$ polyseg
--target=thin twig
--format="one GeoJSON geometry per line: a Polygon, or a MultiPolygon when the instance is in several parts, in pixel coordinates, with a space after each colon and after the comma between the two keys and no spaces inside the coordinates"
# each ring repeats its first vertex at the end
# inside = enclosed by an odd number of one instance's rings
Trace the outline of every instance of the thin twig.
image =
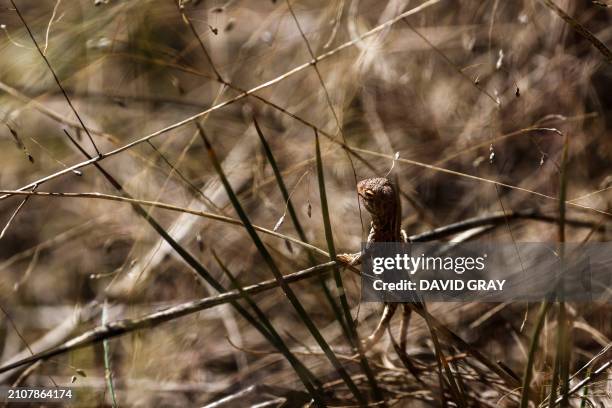
{"type": "Polygon", "coordinates": [[[0,233],[0,240],[3,238],[6,232],[17,215],[22,208],[26,203],[28,200],[30,196],[29,195],[24,198],[11,215],[0,233]]]}
{"type": "MultiPolygon", "coordinates": [[[[481,182],[493,184],[503,187],[523,192],[553,201],[558,201],[559,199],[536,191],[504,183],[491,179],[476,176],[466,173],[460,172],[437,166],[424,163],[409,159],[401,158],[401,157],[396,160],[399,162],[405,163],[456,176],[481,182]]],[[[607,211],[584,205],[582,205],[569,201],[564,201],[567,205],[592,211],[612,217],[612,213],[607,211]]],[[[393,159],[393,156],[368,150],[354,147],[352,147],[352,150],[377,157],[382,157],[388,159],[393,159]]]]}
{"type": "Polygon", "coordinates": [[[52,14],[48,24],[47,27],[45,34],[45,43],[43,51],[43,55],[46,55],[47,49],[48,49],[50,32],[51,31],[51,27],[55,19],[61,0],[57,0],[52,12],[52,14]]]}
{"type": "Polygon", "coordinates": [[[98,155],[101,156],[101,153],[98,149],[93,139],[92,135],[84,123],[77,111],[73,105],[71,100],[61,83],[59,78],[52,67],[49,61],[41,49],[25,19],[13,0],[10,0],[11,3],[27,31],[38,52],[44,61],[61,91],[69,106],[79,122],[82,128],[85,132],[98,155]]]}
{"type": "MultiPolygon", "coordinates": [[[[164,203],[153,201],[142,200],[134,198],[100,193],[95,192],[91,193],[68,193],[46,192],[28,192],[4,190],[0,190],[0,194],[38,196],[52,198],[83,198],[98,199],[130,203],[150,207],[158,208],[195,215],[236,225],[242,225],[241,221],[237,219],[222,215],[204,211],[193,210],[186,208],[164,203]]],[[[318,253],[324,256],[329,256],[328,253],[312,245],[295,238],[274,231],[266,228],[254,225],[254,228],[258,231],[284,239],[318,253]]]]}

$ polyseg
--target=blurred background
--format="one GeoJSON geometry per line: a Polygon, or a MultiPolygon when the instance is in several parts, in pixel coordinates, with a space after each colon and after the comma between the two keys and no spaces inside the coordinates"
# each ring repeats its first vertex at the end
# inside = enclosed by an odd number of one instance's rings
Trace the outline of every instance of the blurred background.
{"type": "MultiPolygon", "coordinates": [[[[606,2],[555,0],[572,19],[565,22],[547,1],[354,0],[312,1],[229,0],[225,1],[14,0],[38,46],[39,52],[11,1],[0,0],[0,190],[15,190],[88,159],[66,135],[66,131],[92,157],[138,141],[98,162],[134,198],[238,218],[201,139],[198,123],[212,145],[233,188],[252,223],[328,250],[317,175],[314,127],[319,133],[333,239],[338,253],[358,251],[369,230],[369,214],[357,204],[356,181],[392,173],[402,192],[402,226],[410,236],[474,217],[530,210],[552,217],[547,222],[522,217],[500,222],[476,239],[506,242],[557,241],[561,168],[566,168],[567,220],[566,242],[610,241],[612,129],[612,8],[606,2]],[[253,121],[255,116],[280,171],[304,234],[298,234],[253,121]],[[603,44],[599,49],[580,33],[583,28],[603,44]],[[94,146],[73,110],[88,128],[94,146]],[[569,150],[563,162],[564,139],[569,150]]],[[[215,289],[201,279],[128,203],[85,197],[2,196],[0,203],[0,353],[5,363],[55,346],[105,322],[144,316],[163,308],[217,294],[215,289]]],[[[79,389],[79,406],[166,406],[202,406],[229,396],[224,406],[301,406],[309,399],[295,371],[270,343],[229,305],[221,305],[109,340],[66,353],[38,364],[0,374],[2,384],[53,386],[53,382],[79,389]]],[[[181,212],[145,207],[166,231],[227,288],[232,286],[221,264],[246,286],[273,278],[247,231],[238,225],[181,212]]],[[[501,361],[516,378],[522,377],[538,306],[523,304],[428,304],[428,311],[492,361],[501,361]]],[[[367,356],[390,406],[453,406],[451,393],[440,389],[432,340],[424,319],[412,316],[407,351],[423,375],[420,383],[401,362],[387,335],[367,356]]],[[[331,405],[353,407],[356,403],[280,289],[252,296],[289,347],[324,384],[331,405]]],[[[589,363],[571,383],[610,360],[610,304],[568,304],[571,375],[589,363]]],[[[446,356],[454,359],[469,406],[518,406],[519,392],[466,357],[457,345],[443,340],[446,356]]],[[[350,356],[349,346],[317,278],[291,285],[325,340],[341,355],[350,356]]],[[[37,184],[36,191],[119,194],[95,166],[89,165],[37,184]]],[[[547,395],[555,362],[557,309],[553,307],[545,322],[534,362],[535,403],[547,395]]],[[[283,275],[330,259],[280,237],[259,233],[283,275]]],[[[359,302],[359,277],[345,269],[341,273],[361,338],[369,335],[379,319],[382,305],[359,302]]],[[[588,386],[586,397],[595,406],[612,406],[612,388],[605,372],[588,386]]],[[[360,388],[369,389],[357,361],[342,360],[360,388]]],[[[390,324],[395,334],[399,328],[399,317],[390,324]]],[[[586,402],[572,397],[573,407],[586,402]]]]}

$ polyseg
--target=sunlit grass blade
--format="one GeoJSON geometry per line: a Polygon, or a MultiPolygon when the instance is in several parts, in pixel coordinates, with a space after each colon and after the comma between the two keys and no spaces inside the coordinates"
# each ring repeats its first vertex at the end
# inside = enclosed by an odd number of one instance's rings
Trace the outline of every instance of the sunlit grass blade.
{"type": "MultiPolygon", "coordinates": [[[[383,397],[374,375],[364,354],[358,334],[354,325],[350,307],[345,292],[339,269],[336,265],[333,271],[334,278],[344,316],[345,323],[349,331],[348,336],[349,340],[354,348],[358,351],[361,365],[372,389],[375,397],[378,401],[382,401],[383,397]]],[[[317,172],[323,221],[324,225],[325,235],[331,260],[336,260],[336,252],[333,237],[326,192],[323,167],[318,132],[314,128],[315,140],[315,148],[317,172]]]]}
{"type": "MultiPolygon", "coordinates": [[[[553,366],[552,380],[548,407],[551,408],[556,405],[557,395],[557,389],[560,382],[561,386],[560,392],[562,396],[561,403],[561,407],[568,407],[568,401],[567,396],[569,377],[569,356],[567,318],[565,303],[561,297],[558,308],[555,358],[553,366]]],[[[566,206],[565,202],[567,194],[567,166],[569,139],[565,134],[560,168],[559,185],[559,211],[558,228],[559,254],[561,265],[564,264],[565,251],[563,245],[565,241],[565,224],[566,206]]],[[[564,278],[562,277],[559,283],[560,286],[559,295],[564,296],[564,278]]]]}
{"type": "MultiPolygon", "coordinates": [[[[552,375],[551,394],[549,400],[549,407],[553,407],[555,403],[558,383],[561,382],[561,407],[568,406],[570,348],[568,344],[566,313],[564,303],[562,299],[559,303],[558,324],[555,361],[552,375]]],[[[569,138],[565,133],[560,172],[560,185],[558,202],[559,206],[558,231],[559,251],[560,263],[564,264],[565,223],[567,186],[567,166],[569,147],[569,138]]],[[[526,408],[528,404],[528,396],[535,354],[540,334],[547,312],[551,305],[551,301],[544,301],[540,309],[531,341],[523,383],[523,390],[521,400],[521,408],[526,408]]],[[[563,294],[564,288],[562,287],[554,292],[563,294]]],[[[559,284],[563,285],[563,275],[559,284]]]]}
{"type": "Polygon", "coordinates": [[[285,356],[300,378],[313,399],[319,406],[324,406],[323,398],[315,387],[321,389],[321,384],[314,375],[303,367],[295,356],[288,348],[263,311],[257,305],[250,295],[244,291],[242,286],[238,280],[229,270],[213,250],[212,252],[213,256],[221,269],[230,280],[235,289],[239,292],[241,296],[247,303],[270,334],[271,339],[274,339],[274,346],[285,356]]]}
{"type": "MultiPolygon", "coordinates": [[[[300,239],[304,242],[309,243],[295,210],[289,194],[273,153],[255,117],[253,117],[254,124],[263,147],[265,154],[272,169],[278,186],[281,193],[286,204],[287,210],[297,233],[300,239]]],[[[341,326],[347,338],[350,333],[346,325],[341,311],[323,277],[320,275],[319,280],[320,285],[327,300],[331,307],[335,317],[341,326]]],[[[307,254],[311,267],[317,264],[316,260],[310,250],[307,254]]]]}
{"type": "MultiPolygon", "coordinates": [[[[590,386],[586,385],[583,390],[581,399],[582,399],[580,406],[580,408],[586,408],[587,404],[587,400],[588,401],[590,402],[588,398],[589,391],[589,387],[590,386]]],[[[587,370],[586,375],[587,379],[589,377],[591,372],[590,366],[587,370]]],[[[591,406],[593,406],[592,403],[591,406]]]]}
{"type": "Polygon", "coordinates": [[[208,153],[210,159],[219,177],[233,206],[249,235],[253,241],[260,255],[278,282],[281,288],[296,311],[300,318],[323,351],[328,359],[354,396],[361,405],[365,405],[366,401],[354,382],[312,320],[289,285],[283,279],[281,273],[266,247],[257,234],[255,230],[227,179],[214,150],[203,129],[199,127],[200,133],[208,153]]]}
{"type": "MultiPolygon", "coordinates": [[[[564,283],[564,276],[561,280],[562,287],[560,291],[561,297],[559,304],[558,329],[557,332],[558,339],[556,352],[559,360],[559,373],[561,400],[560,407],[565,408],[569,406],[568,392],[569,390],[569,370],[571,347],[570,348],[571,334],[568,323],[565,302],[563,299],[565,290],[564,283]]],[[[563,246],[566,239],[565,232],[566,205],[568,176],[567,169],[569,149],[569,137],[565,133],[562,155],[560,177],[559,210],[559,239],[561,263],[564,264],[565,253],[563,246]]]]}
{"type": "Polygon", "coordinates": [[[540,306],[531,338],[528,353],[527,360],[523,376],[521,399],[520,404],[520,408],[527,408],[529,403],[531,382],[533,375],[533,368],[535,361],[535,355],[537,350],[541,332],[542,330],[547,313],[552,303],[548,301],[543,301],[540,306]]]}
{"type": "MultiPolygon", "coordinates": [[[[105,378],[111,399],[111,404],[113,408],[115,408],[119,405],[117,403],[115,389],[113,379],[113,374],[111,366],[109,340],[103,340],[103,350],[104,364],[105,378]]],[[[106,300],[103,305],[102,312],[102,325],[105,325],[107,323],[108,313],[108,303],[106,300]]]]}

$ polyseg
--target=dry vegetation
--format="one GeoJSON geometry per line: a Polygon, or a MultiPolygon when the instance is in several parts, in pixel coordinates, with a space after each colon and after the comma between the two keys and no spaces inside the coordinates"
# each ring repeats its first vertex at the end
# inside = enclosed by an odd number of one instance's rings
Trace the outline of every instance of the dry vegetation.
{"type": "MultiPolygon", "coordinates": [[[[563,21],[548,0],[480,1],[339,0],[335,1],[230,0],[186,1],[180,10],[174,0],[13,0],[39,46],[39,52],[10,0],[0,0],[0,190],[105,194],[115,196],[0,196],[0,306],[0,348],[2,365],[51,349],[56,356],[0,374],[2,384],[70,385],[80,392],[77,406],[202,406],[228,398],[214,406],[304,406],[312,399],[303,381],[329,406],[359,406],[358,400],[326,357],[281,288],[261,292],[240,303],[251,321],[228,303],[203,302],[179,315],[148,316],[169,307],[216,295],[235,286],[227,271],[245,286],[272,279],[274,267],[284,275],[329,261],[313,128],[318,131],[333,242],[337,252],[356,252],[367,233],[369,217],[357,204],[355,180],[387,174],[396,151],[400,153],[393,169],[402,190],[403,226],[410,236],[465,219],[503,212],[477,240],[558,241],[564,233],[566,242],[610,240],[612,137],[612,10],[605,2],[554,0],[573,20],[563,21]],[[241,206],[252,224],[277,232],[257,232],[264,245],[258,247],[245,226],[203,214],[239,217],[201,136],[206,135],[241,206]],[[270,161],[275,160],[303,233],[297,231],[270,161]],[[512,215],[528,209],[552,217],[546,221],[512,215]],[[113,320],[122,321],[76,341],[71,339],[113,320]],[[296,371],[286,357],[299,360],[312,374],[296,371]],[[255,116],[272,154],[267,154],[254,125],[255,116]],[[318,251],[284,238],[307,239],[318,251]],[[555,221],[564,207],[568,225],[555,221]],[[108,199],[130,195],[131,203],[108,199]],[[555,197],[572,200],[562,206],[555,197]],[[69,341],[67,350],[53,349],[69,341]]],[[[395,406],[518,406],[523,395],[530,406],[547,406],[552,383],[573,387],[588,378],[561,406],[612,407],[609,365],[612,328],[609,303],[550,305],[535,340],[530,396],[522,387],[538,316],[538,304],[429,303],[428,312],[460,337],[470,346],[442,335],[437,349],[423,318],[412,316],[407,352],[411,365],[399,358],[388,336],[361,360],[353,358],[348,340],[315,274],[289,286],[368,404],[395,406]],[[452,374],[436,365],[435,349],[442,353],[452,374]]],[[[379,317],[381,305],[359,303],[359,277],[343,267],[340,272],[360,337],[368,336],[379,317]]],[[[321,272],[333,298],[339,306],[333,275],[321,272]]]]}

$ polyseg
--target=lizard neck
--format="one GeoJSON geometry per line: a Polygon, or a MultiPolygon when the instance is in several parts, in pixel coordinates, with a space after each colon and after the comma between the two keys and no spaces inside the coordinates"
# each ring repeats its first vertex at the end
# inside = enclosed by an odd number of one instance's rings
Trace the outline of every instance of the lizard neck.
{"type": "Polygon", "coordinates": [[[377,242],[401,242],[401,211],[399,199],[397,196],[392,210],[384,214],[372,214],[372,219],[370,236],[370,240],[377,242]]]}

